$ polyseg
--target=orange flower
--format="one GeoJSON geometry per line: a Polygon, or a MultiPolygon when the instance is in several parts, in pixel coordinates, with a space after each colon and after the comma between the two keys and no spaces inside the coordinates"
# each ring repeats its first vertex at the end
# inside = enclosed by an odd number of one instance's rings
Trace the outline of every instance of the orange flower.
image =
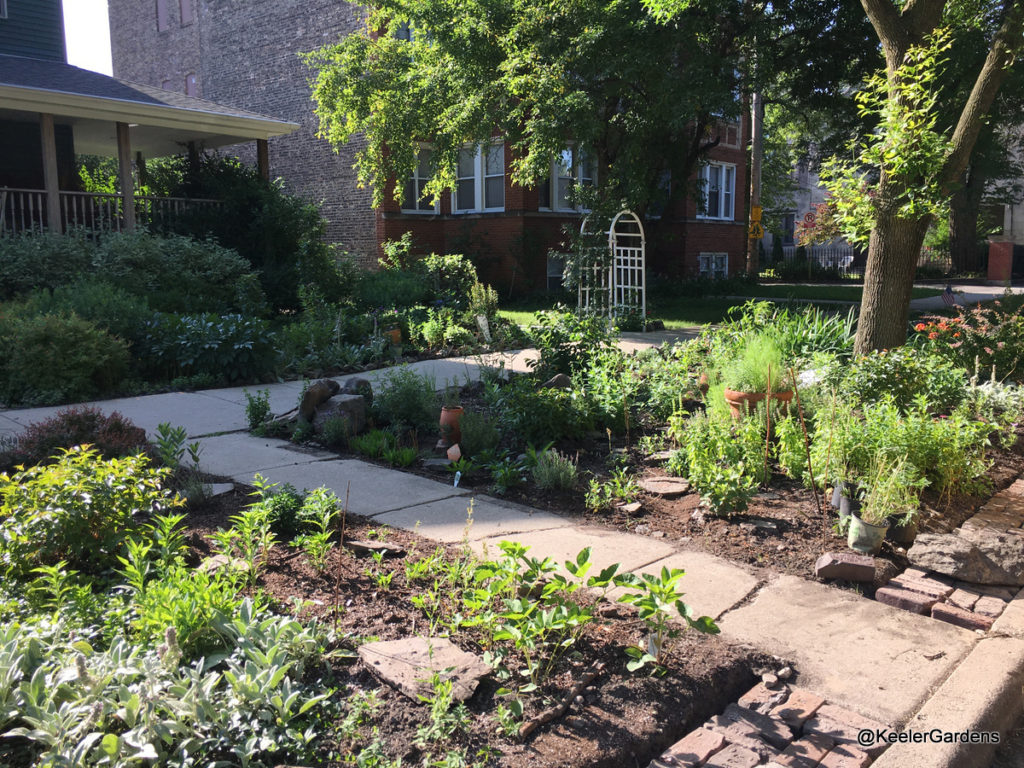
{"type": "Polygon", "coordinates": [[[959,333],[961,332],[955,332],[953,335],[954,338],[959,338],[961,334],[959,333]]]}
{"type": "Polygon", "coordinates": [[[933,331],[928,334],[928,338],[930,339],[934,339],[938,337],[939,335],[938,333],[933,331]]]}
{"type": "Polygon", "coordinates": [[[915,331],[919,332],[925,330],[927,326],[923,323],[918,323],[918,324],[914,326],[915,331]]]}

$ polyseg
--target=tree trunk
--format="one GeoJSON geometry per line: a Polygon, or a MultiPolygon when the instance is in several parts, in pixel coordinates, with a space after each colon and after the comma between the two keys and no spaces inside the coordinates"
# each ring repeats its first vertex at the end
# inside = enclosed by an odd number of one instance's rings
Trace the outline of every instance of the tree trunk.
{"type": "Polygon", "coordinates": [[[986,182],[972,165],[968,172],[964,184],[953,193],[950,202],[949,222],[950,252],[953,270],[957,273],[974,272],[980,271],[980,257],[977,232],[982,199],[983,189],[986,182]]]}
{"type": "Polygon", "coordinates": [[[883,206],[878,212],[875,226],[870,235],[862,301],[855,344],[856,354],[866,354],[872,350],[893,348],[905,344],[910,302],[917,261],[929,223],[929,219],[903,219],[883,206]]]}

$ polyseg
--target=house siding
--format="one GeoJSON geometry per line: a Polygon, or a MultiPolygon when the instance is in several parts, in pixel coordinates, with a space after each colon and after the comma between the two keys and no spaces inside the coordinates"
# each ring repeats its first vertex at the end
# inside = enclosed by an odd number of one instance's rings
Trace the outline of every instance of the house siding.
{"type": "Polygon", "coordinates": [[[7,0],[8,16],[4,19],[0,19],[0,53],[19,56],[59,61],[66,61],[66,55],[61,0],[7,0]]]}

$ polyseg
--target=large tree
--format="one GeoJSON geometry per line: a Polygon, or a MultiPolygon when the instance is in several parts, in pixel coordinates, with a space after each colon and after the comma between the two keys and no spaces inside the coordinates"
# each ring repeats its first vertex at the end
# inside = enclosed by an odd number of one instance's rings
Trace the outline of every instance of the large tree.
{"type": "Polygon", "coordinates": [[[928,228],[963,178],[980,132],[1016,53],[1024,46],[1024,3],[1020,0],[906,0],[861,0],[878,37],[885,60],[885,72],[870,81],[862,95],[862,108],[879,116],[879,128],[861,141],[856,163],[832,165],[829,184],[840,216],[851,236],[866,236],[869,252],[856,344],[859,353],[901,345],[905,341],[911,290],[918,256],[928,228]],[[956,58],[957,32],[970,27],[985,33],[989,51],[970,77],[963,99],[955,105],[942,96],[956,58]]]}

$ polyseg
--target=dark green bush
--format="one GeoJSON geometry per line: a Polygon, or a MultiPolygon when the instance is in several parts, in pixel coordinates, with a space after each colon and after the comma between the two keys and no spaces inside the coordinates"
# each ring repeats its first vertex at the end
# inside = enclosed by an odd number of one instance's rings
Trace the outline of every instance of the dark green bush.
{"type": "Polygon", "coordinates": [[[427,302],[430,296],[430,286],[424,281],[423,276],[412,272],[401,272],[388,270],[363,272],[355,286],[354,299],[356,306],[363,311],[396,307],[409,307],[427,302]]]}
{"type": "Polygon", "coordinates": [[[391,370],[382,381],[374,396],[372,411],[375,419],[399,428],[414,429],[425,434],[437,430],[440,410],[435,381],[432,377],[418,375],[407,366],[391,370]]]}
{"type": "Polygon", "coordinates": [[[538,444],[542,444],[563,439],[578,439],[595,428],[596,418],[593,405],[582,391],[551,388],[537,389],[529,377],[517,377],[491,395],[492,405],[499,414],[502,431],[518,440],[538,444]]]}
{"type": "Polygon", "coordinates": [[[116,565],[124,540],[138,519],[165,511],[174,504],[162,486],[168,471],[150,469],[147,458],[140,456],[104,460],[92,449],[72,448],[54,464],[33,467],[12,476],[0,473],[0,518],[4,523],[4,536],[0,538],[0,571],[8,578],[26,578],[35,567],[65,562],[66,567],[87,574],[99,574],[116,565]]]}
{"type": "Polygon", "coordinates": [[[573,375],[586,369],[592,357],[603,349],[612,347],[614,336],[606,318],[591,314],[577,314],[562,307],[538,313],[536,326],[530,330],[540,358],[528,362],[542,380],[560,373],[573,375]]]}
{"type": "Polygon", "coordinates": [[[423,273],[431,289],[433,301],[442,301],[445,305],[466,309],[469,304],[470,293],[478,280],[476,268],[465,256],[458,254],[430,254],[416,264],[416,270],[423,273]]]}
{"type": "Polygon", "coordinates": [[[45,315],[25,318],[0,314],[0,399],[10,404],[56,403],[86,400],[110,390],[123,379],[128,366],[127,344],[75,315],[45,315]]]}
{"type": "Polygon", "coordinates": [[[52,289],[41,289],[34,291],[16,305],[10,305],[6,308],[13,313],[28,316],[72,313],[123,340],[133,342],[151,318],[153,313],[144,297],[134,296],[108,282],[89,279],[85,279],[52,289]]]}
{"type": "Polygon", "coordinates": [[[500,438],[500,433],[497,426],[487,415],[471,411],[466,411],[460,421],[461,441],[460,446],[463,454],[472,458],[497,448],[500,438]]]}
{"type": "Polygon", "coordinates": [[[225,312],[240,309],[243,304],[251,311],[253,303],[262,304],[262,297],[252,282],[250,265],[238,253],[209,240],[197,240],[175,235],[159,237],[144,233],[121,233],[104,237],[94,256],[96,274],[132,294],[148,297],[152,309],[167,312],[225,312]]]}
{"type": "Polygon", "coordinates": [[[0,301],[4,301],[38,288],[52,288],[76,279],[88,270],[91,263],[94,246],[80,234],[75,232],[65,235],[45,234],[22,234],[17,236],[0,238],[0,301]]]}
{"type": "Polygon", "coordinates": [[[148,376],[165,380],[177,377],[209,374],[221,381],[231,382],[256,380],[272,372],[275,360],[274,338],[265,320],[238,315],[187,315],[157,314],[147,327],[138,347],[139,363],[148,376]]]}
{"type": "Polygon", "coordinates": [[[854,360],[852,365],[844,368],[840,387],[854,402],[875,403],[887,397],[901,410],[909,409],[917,397],[924,397],[929,409],[935,412],[946,412],[958,405],[966,396],[966,371],[935,353],[904,346],[888,350],[877,351],[854,360]]]}
{"type": "Polygon", "coordinates": [[[0,455],[0,470],[9,469],[16,465],[34,466],[56,460],[59,451],[81,445],[90,444],[104,460],[147,452],[150,446],[147,440],[145,431],[116,411],[107,416],[97,408],[88,406],[77,406],[59,411],[54,417],[30,425],[20,434],[12,451],[5,455],[0,455]]]}

